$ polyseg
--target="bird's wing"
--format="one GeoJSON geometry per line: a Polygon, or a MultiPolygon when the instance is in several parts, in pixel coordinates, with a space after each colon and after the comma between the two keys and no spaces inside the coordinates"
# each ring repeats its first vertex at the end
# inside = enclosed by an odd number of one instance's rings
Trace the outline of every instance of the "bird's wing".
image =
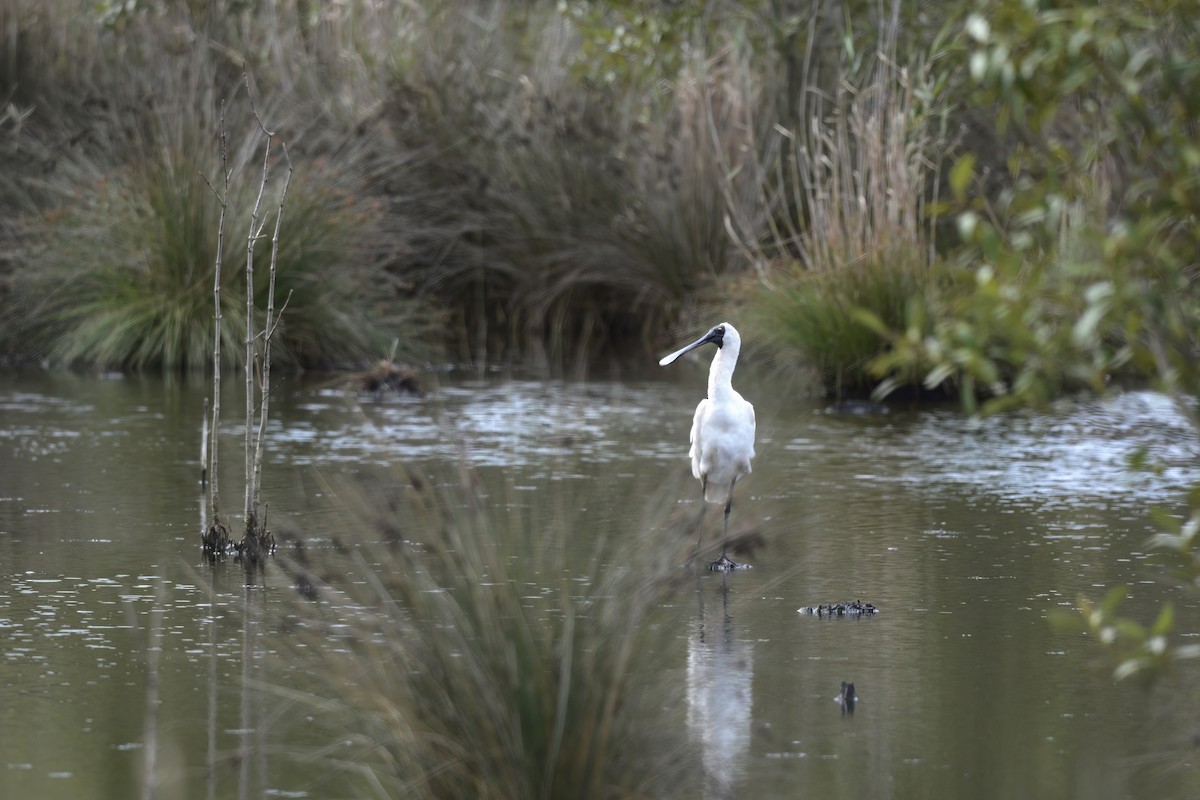
{"type": "MultiPolygon", "coordinates": [[[[750,451],[749,458],[751,459],[755,456],[754,449],[754,441],[756,429],[756,419],[753,405],[747,401],[746,406],[748,413],[751,434],[750,451]]],[[[749,463],[747,463],[747,471],[749,471],[749,463]]]]}
{"type": "Polygon", "coordinates": [[[691,447],[689,453],[692,463],[693,477],[702,478],[700,469],[702,448],[701,437],[701,428],[705,410],[709,401],[705,399],[699,402],[696,409],[690,434],[691,447]]]}

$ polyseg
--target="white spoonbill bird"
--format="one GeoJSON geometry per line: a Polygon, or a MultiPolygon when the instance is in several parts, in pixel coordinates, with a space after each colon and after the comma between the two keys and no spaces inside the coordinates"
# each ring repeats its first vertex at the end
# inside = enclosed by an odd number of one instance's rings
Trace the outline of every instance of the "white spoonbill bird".
{"type": "Polygon", "coordinates": [[[736,329],[727,322],[722,322],[696,341],[661,359],[660,366],[667,366],[689,351],[709,343],[715,344],[718,349],[710,368],[707,398],[700,401],[696,409],[690,436],[690,454],[693,475],[702,481],[703,498],[706,502],[724,504],[724,534],[721,558],[709,565],[714,571],[725,571],[741,566],[726,556],[733,489],[737,479],[751,471],[751,461],[754,456],[755,414],[753,406],[734,390],[731,381],[740,350],[741,339],[736,329]]]}

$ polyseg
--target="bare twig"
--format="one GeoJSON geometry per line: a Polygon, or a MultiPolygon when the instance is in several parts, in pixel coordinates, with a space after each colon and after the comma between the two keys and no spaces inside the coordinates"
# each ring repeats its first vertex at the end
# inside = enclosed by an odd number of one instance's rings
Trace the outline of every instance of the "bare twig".
{"type": "Polygon", "coordinates": [[[256,486],[252,443],[253,439],[255,406],[254,379],[255,348],[254,301],[254,251],[256,242],[261,234],[260,212],[270,175],[270,160],[273,136],[263,125],[249,91],[249,76],[244,70],[243,77],[255,117],[266,138],[263,154],[262,174],[257,196],[251,214],[251,222],[247,240],[246,267],[246,326],[245,349],[245,391],[246,395],[244,455],[245,461],[245,531],[247,536],[256,536],[258,532],[257,509],[258,490],[256,486]]]}
{"type": "MultiPolygon", "coordinates": [[[[294,170],[285,142],[281,142],[284,158],[287,165],[287,173],[281,195],[272,239],[267,308],[264,326],[263,355],[262,367],[260,421],[254,456],[254,491],[253,504],[256,510],[260,505],[261,477],[264,450],[265,434],[268,417],[270,393],[271,345],[272,336],[279,322],[274,316],[276,270],[281,226],[286,198],[294,170]]],[[[291,296],[290,291],[285,306],[291,296]]],[[[262,527],[265,531],[265,519],[262,527]]]]}
{"type": "Polygon", "coordinates": [[[208,527],[202,531],[202,548],[211,558],[224,551],[226,543],[225,528],[220,522],[219,511],[218,457],[221,386],[221,352],[222,328],[221,295],[224,222],[228,205],[230,177],[231,173],[228,162],[228,147],[225,123],[225,106],[222,102],[220,114],[219,135],[222,181],[222,191],[218,192],[206,176],[204,180],[217,198],[220,208],[214,269],[214,339],[213,362],[213,395],[211,433],[212,443],[207,470],[210,481],[210,490],[208,496],[211,514],[208,527]]]}
{"type": "Polygon", "coordinates": [[[254,102],[247,72],[242,72],[254,118],[265,139],[260,185],[251,215],[251,223],[247,241],[246,284],[247,298],[247,326],[245,343],[246,419],[245,454],[246,484],[245,507],[245,536],[238,548],[248,565],[257,562],[261,554],[273,550],[273,541],[267,529],[265,515],[261,515],[261,482],[270,399],[271,342],[283,311],[291,297],[291,292],[277,315],[275,308],[275,291],[281,227],[286,198],[294,171],[286,143],[280,142],[287,170],[280,196],[271,242],[271,252],[266,313],[262,331],[256,334],[254,322],[254,252],[257,241],[263,238],[266,220],[259,217],[270,178],[272,149],[277,133],[266,126],[254,102]],[[258,377],[258,404],[255,403],[255,366],[260,370],[258,377]]]}

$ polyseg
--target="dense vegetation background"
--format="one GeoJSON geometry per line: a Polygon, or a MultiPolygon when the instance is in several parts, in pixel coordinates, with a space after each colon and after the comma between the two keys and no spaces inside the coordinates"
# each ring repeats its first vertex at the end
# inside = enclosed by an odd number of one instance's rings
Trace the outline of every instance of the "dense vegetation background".
{"type": "MultiPolygon", "coordinates": [[[[397,339],[400,359],[588,365],[628,350],[659,351],[675,331],[728,317],[747,330],[753,357],[815,366],[829,392],[932,389],[1001,407],[1131,375],[1194,390],[1197,323],[1195,292],[1198,74],[1195,0],[1106,4],[982,0],[976,3],[701,0],[549,3],[205,2],[2,0],[0,76],[0,262],[5,350],[12,356],[110,368],[191,369],[208,365],[218,205],[205,180],[220,173],[217,132],[224,114],[236,173],[229,240],[246,242],[261,136],[251,117],[243,71],[264,119],[286,139],[297,171],[284,221],[279,288],[293,293],[276,345],[280,360],[314,368],[355,364],[384,355],[397,339]]],[[[225,248],[229,336],[236,341],[245,246],[225,248]]]]}

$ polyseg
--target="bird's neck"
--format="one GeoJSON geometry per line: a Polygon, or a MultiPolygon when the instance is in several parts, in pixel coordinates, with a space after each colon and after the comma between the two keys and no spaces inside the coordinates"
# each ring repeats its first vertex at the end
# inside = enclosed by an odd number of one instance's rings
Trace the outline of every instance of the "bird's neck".
{"type": "Polygon", "coordinates": [[[708,395],[710,399],[715,399],[732,391],[732,377],[738,356],[738,348],[728,344],[717,351],[710,369],[708,388],[708,395]]]}

